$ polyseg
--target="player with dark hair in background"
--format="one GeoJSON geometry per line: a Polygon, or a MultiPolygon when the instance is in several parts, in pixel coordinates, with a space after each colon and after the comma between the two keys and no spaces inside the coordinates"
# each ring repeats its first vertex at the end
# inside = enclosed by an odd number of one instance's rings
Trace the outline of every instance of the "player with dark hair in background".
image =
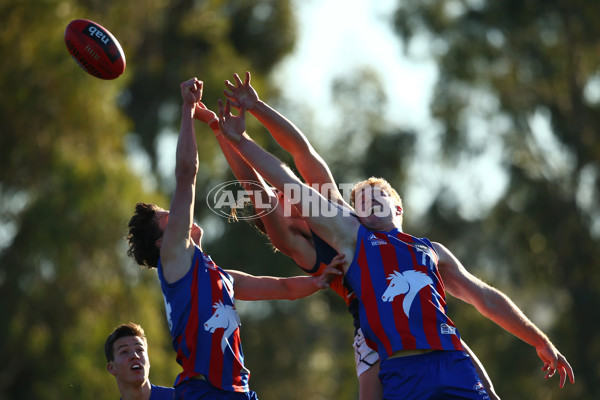
{"type": "Polygon", "coordinates": [[[150,383],[149,378],[150,364],[147,339],[143,329],[140,325],[131,322],[116,327],[108,337],[105,343],[105,352],[108,372],[115,377],[122,400],[172,400],[174,395],[174,389],[170,387],[157,386],[150,383]]]}

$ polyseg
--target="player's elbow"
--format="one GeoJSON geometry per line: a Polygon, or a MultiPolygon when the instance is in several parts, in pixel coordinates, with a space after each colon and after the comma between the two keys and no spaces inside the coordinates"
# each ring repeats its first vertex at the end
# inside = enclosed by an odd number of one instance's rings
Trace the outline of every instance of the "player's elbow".
{"type": "Polygon", "coordinates": [[[493,290],[486,290],[488,291],[483,291],[477,295],[472,297],[470,303],[483,315],[488,318],[492,317],[497,314],[501,313],[503,304],[505,304],[503,297],[493,290]]]}
{"type": "Polygon", "coordinates": [[[197,176],[198,168],[198,161],[182,162],[178,162],[176,166],[175,175],[177,180],[182,179],[193,177],[197,176]]]}

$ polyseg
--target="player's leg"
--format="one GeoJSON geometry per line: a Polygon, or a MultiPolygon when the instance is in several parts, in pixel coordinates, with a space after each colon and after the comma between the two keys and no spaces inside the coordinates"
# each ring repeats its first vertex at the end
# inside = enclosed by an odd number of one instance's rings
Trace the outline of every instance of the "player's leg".
{"type": "Polygon", "coordinates": [[[356,370],[359,382],[359,400],[378,400],[383,398],[382,386],[379,377],[379,357],[376,351],[370,348],[367,344],[359,327],[355,334],[353,346],[355,351],[356,370]]]}
{"type": "Polygon", "coordinates": [[[379,379],[379,360],[374,365],[369,368],[361,373],[358,378],[359,380],[359,400],[379,400],[383,398],[383,391],[381,383],[379,379]]]}

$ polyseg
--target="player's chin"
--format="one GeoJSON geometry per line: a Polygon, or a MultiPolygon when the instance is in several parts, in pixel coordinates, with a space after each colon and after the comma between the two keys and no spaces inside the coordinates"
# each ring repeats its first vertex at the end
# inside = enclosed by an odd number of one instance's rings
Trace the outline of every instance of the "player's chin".
{"type": "Polygon", "coordinates": [[[373,230],[378,230],[376,229],[379,225],[380,218],[379,218],[374,214],[369,214],[364,216],[360,216],[359,219],[360,223],[366,227],[367,228],[373,230]]]}
{"type": "Polygon", "coordinates": [[[389,215],[382,211],[378,212],[372,213],[362,217],[359,217],[359,222],[367,228],[374,231],[381,230],[388,224],[391,219],[389,215]]]}

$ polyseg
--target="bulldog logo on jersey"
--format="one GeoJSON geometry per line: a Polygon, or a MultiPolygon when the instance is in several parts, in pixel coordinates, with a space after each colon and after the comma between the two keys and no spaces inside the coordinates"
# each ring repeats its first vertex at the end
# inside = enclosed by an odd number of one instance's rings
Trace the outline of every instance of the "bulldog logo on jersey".
{"type": "Polygon", "coordinates": [[[399,295],[405,294],[403,301],[403,310],[408,318],[412,303],[418,292],[423,288],[433,283],[431,279],[424,273],[413,270],[408,270],[403,273],[396,271],[388,276],[387,278],[390,282],[382,297],[383,302],[392,302],[395,297],[399,295]]]}
{"type": "Polygon", "coordinates": [[[206,321],[204,325],[204,330],[214,333],[217,329],[224,328],[224,333],[221,342],[221,348],[223,352],[228,344],[228,339],[232,334],[241,324],[241,322],[236,310],[232,306],[224,305],[220,300],[212,306],[215,310],[211,318],[206,321]]]}

